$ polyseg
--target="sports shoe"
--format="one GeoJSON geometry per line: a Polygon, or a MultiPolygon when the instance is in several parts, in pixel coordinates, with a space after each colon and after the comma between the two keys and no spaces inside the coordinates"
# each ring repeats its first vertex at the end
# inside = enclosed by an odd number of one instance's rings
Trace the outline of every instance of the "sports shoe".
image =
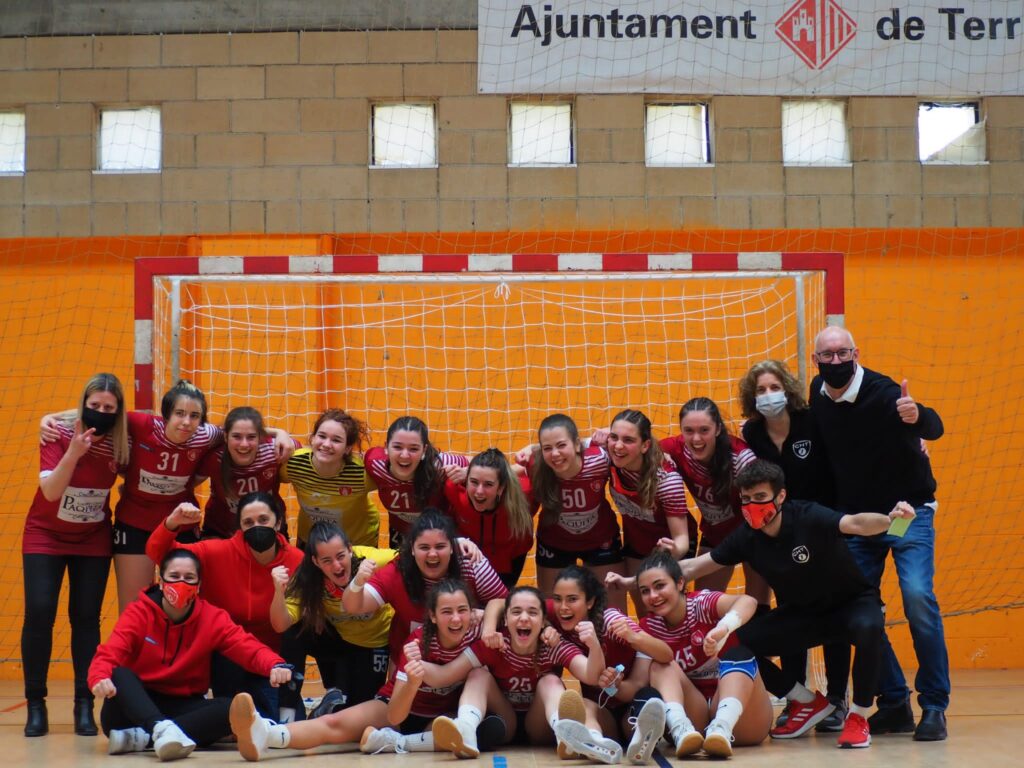
{"type": "Polygon", "coordinates": [[[701,750],[704,739],[702,734],[696,730],[691,725],[688,730],[678,729],[673,729],[671,734],[672,738],[675,743],[675,753],[677,757],[683,757],[695,754],[701,750]]]}
{"type": "Polygon", "coordinates": [[[847,717],[841,734],[837,741],[838,748],[865,748],[870,746],[871,740],[870,728],[867,719],[855,713],[850,713],[847,717]]]}
{"type": "Polygon", "coordinates": [[[150,735],[141,726],[133,728],[111,730],[108,735],[108,754],[113,755],[141,751],[145,750],[150,743],[150,735]]]}
{"type": "Polygon", "coordinates": [[[432,727],[435,749],[452,752],[457,758],[475,758],[479,756],[480,752],[476,742],[476,731],[465,722],[444,716],[440,716],[434,719],[432,727]]]}
{"type": "Polygon", "coordinates": [[[788,718],[785,724],[770,731],[771,738],[782,739],[798,738],[830,714],[836,708],[819,692],[815,692],[815,699],[809,703],[790,701],[787,706],[788,718]]]}
{"type": "Polygon", "coordinates": [[[347,698],[343,692],[336,688],[332,688],[326,691],[319,704],[314,708],[309,717],[309,720],[327,715],[332,714],[340,709],[345,705],[347,698]]]}
{"type": "MultiPolygon", "coordinates": [[[[566,689],[560,696],[558,707],[558,719],[585,723],[586,719],[586,711],[583,699],[578,691],[566,689]]],[[[577,758],[573,751],[559,739],[556,746],[556,751],[559,758],[563,760],[577,758]]]]}
{"type": "Polygon", "coordinates": [[[912,733],[915,729],[914,718],[909,699],[899,705],[888,707],[880,707],[867,720],[872,733],[878,735],[897,733],[912,733]]]}
{"type": "Polygon", "coordinates": [[[728,758],[732,756],[732,743],[734,739],[732,731],[726,723],[718,719],[713,719],[706,729],[703,745],[703,750],[711,757],[728,758]]]}
{"type": "Polygon", "coordinates": [[[154,725],[153,736],[153,747],[158,758],[162,761],[167,761],[186,758],[195,748],[197,744],[183,732],[176,723],[170,720],[161,720],[154,725]]]}
{"type": "Polygon", "coordinates": [[[598,762],[610,765],[621,763],[622,753],[621,747],[615,740],[601,736],[596,736],[589,730],[585,724],[570,719],[561,719],[555,724],[554,731],[560,743],[565,743],[576,755],[587,757],[598,762]]]}
{"type": "Polygon", "coordinates": [[[505,722],[501,717],[491,714],[484,717],[476,731],[477,744],[480,752],[495,751],[505,743],[507,734],[505,722]]]}
{"type": "Polygon", "coordinates": [[[656,698],[651,698],[646,701],[635,718],[630,718],[630,722],[634,727],[633,735],[626,749],[626,758],[633,764],[646,764],[650,759],[657,744],[665,729],[666,712],[663,700],[656,698]]]}
{"type": "Polygon", "coordinates": [[[837,700],[829,697],[829,701],[834,704],[835,708],[832,713],[825,718],[814,727],[817,732],[841,732],[844,728],[848,712],[848,706],[845,697],[837,700]]]}
{"type": "Polygon", "coordinates": [[[390,728],[375,728],[371,726],[367,726],[362,735],[360,742],[360,751],[367,754],[393,753],[402,754],[406,753],[405,742],[405,736],[390,728]]]}
{"type": "Polygon", "coordinates": [[[243,692],[238,694],[233,698],[229,712],[229,718],[231,729],[237,740],[237,745],[239,752],[245,760],[254,762],[260,760],[267,752],[270,747],[271,727],[274,723],[260,716],[257,712],[251,695],[243,692]]]}

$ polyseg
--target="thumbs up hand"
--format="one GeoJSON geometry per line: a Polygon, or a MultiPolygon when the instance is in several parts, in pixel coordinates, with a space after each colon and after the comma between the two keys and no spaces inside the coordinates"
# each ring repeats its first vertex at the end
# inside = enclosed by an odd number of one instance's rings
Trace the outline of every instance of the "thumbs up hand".
{"type": "Polygon", "coordinates": [[[904,378],[901,385],[901,396],[896,402],[897,412],[903,422],[910,424],[914,424],[918,421],[919,415],[919,410],[917,405],[913,398],[909,393],[908,380],[904,378]]]}

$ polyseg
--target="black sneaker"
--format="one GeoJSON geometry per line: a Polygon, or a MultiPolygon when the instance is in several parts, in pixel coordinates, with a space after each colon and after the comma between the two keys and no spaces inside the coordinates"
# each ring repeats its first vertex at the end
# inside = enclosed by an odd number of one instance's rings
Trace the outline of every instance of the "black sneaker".
{"type": "Polygon", "coordinates": [[[924,710],[921,719],[914,732],[914,740],[919,741],[938,741],[945,740],[947,736],[946,721],[944,712],[936,710],[924,710]]]}
{"type": "Polygon", "coordinates": [[[486,715],[477,728],[476,732],[478,749],[482,752],[488,752],[497,750],[500,746],[504,744],[506,736],[506,728],[503,719],[496,715],[486,715]]]}
{"type": "Polygon", "coordinates": [[[310,719],[313,719],[334,713],[344,707],[347,699],[346,695],[340,690],[336,688],[331,688],[325,693],[320,702],[310,715],[310,719]]]}
{"type": "Polygon", "coordinates": [[[867,719],[872,735],[899,733],[912,733],[915,729],[914,718],[909,699],[902,704],[892,707],[886,707],[880,708],[867,719]]]}
{"type": "Polygon", "coordinates": [[[848,705],[845,698],[839,699],[834,699],[829,696],[829,701],[834,704],[835,708],[833,712],[815,726],[816,732],[840,732],[843,730],[846,718],[848,714],[848,705]]]}

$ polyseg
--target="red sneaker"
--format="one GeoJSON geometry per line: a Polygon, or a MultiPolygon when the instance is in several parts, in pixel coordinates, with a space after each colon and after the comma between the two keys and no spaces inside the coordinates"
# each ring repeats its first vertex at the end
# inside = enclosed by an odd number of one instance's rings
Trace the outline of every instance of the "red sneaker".
{"type": "Polygon", "coordinates": [[[839,748],[864,748],[870,746],[871,740],[870,728],[866,719],[860,715],[851,712],[847,717],[841,734],[838,739],[837,744],[839,748]]]}
{"type": "Polygon", "coordinates": [[[786,722],[770,731],[771,738],[780,739],[789,739],[801,736],[830,714],[836,708],[819,692],[815,692],[815,699],[809,703],[804,703],[793,701],[788,702],[786,710],[789,716],[786,722]]]}

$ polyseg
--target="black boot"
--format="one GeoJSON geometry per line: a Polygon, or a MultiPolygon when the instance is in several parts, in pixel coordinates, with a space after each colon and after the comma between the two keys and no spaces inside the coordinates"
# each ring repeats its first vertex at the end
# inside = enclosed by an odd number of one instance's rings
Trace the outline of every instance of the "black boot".
{"type": "Polygon", "coordinates": [[[35,737],[44,735],[48,733],[48,717],[45,699],[34,699],[27,702],[27,721],[24,730],[25,737],[35,737]]]}
{"type": "Polygon", "coordinates": [[[90,736],[96,736],[98,732],[93,713],[93,700],[90,698],[76,698],[74,704],[74,730],[77,735],[90,736]]]}

